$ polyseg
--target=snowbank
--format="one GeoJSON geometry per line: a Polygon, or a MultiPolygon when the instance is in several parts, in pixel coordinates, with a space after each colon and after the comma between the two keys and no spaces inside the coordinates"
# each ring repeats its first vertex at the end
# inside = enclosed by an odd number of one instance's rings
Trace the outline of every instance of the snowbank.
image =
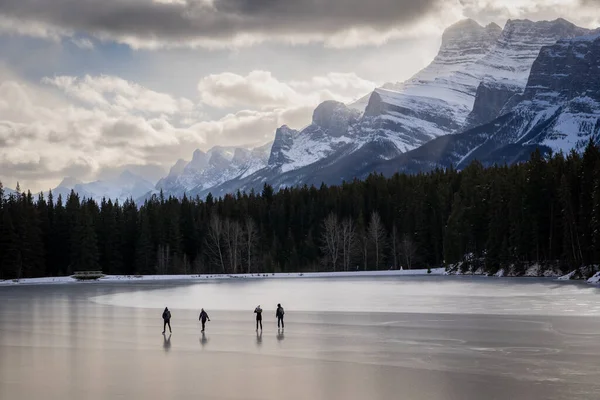
{"type": "Polygon", "coordinates": [[[567,274],[557,278],[557,280],[572,280],[575,275],[577,271],[574,270],[567,274]]]}
{"type": "Polygon", "coordinates": [[[597,272],[591,277],[587,280],[587,283],[592,284],[600,284],[600,272],[597,272]]]}
{"type": "Polygon", "coordinates": [[[58,284],[77,283],[81,284],[88,283],[117,282],[162,281],[182,281],[187,280],[191,281],[208,280],[249,279],[275,279],[304,278],[373,277],[406,276],[414,276],[445,275],[445,268],[435,268],[437,269],[405,270],[366,271],[331,272],[311,273],[288,273],[266,274],[241,274],[219,275],[147,275],[143,276],[139,275],[108,275],[96,281],[87,281],[79,282],[71,277],[35,278],[17,280],[10,280],[0,281],[0,286],[36,284],[58,284]]]}

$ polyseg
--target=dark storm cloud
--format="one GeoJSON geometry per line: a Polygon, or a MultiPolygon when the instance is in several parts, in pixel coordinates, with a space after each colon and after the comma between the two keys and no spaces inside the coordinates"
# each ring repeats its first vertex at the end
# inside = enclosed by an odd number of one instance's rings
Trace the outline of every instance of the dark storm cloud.
{"type": "Polygon", "coordinates": [[[41,23],[57,28],[137,38],[143,40],[175,41],[196,40],[220,40],[240,34],[259,33],[273,35],[281,34],[300,35],[329,34],[356,27],[366,27],[381,30],[415,21],[436,9],[445,0],[214,0],[211,5],[204,0],[191,0],[167,3],[146,0],[0,0],[0,15],[23,23],[32,22],[41,23]]]}

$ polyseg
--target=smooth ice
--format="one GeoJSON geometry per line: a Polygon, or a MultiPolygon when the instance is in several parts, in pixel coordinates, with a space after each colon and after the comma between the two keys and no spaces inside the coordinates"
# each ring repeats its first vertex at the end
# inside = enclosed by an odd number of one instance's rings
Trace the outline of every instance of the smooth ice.
{"type": "Polygon", "coordinates": [[[0,399],[11,399],[261,399],[596,399],[600,389],[600,313],[597,305],[598,289],[590,286],[546,280],[445,277],[313,279],[183,283],[95,283],[0,288],[0,399]],[[161,311],[167,305],[172,311],[173,334],[162,335],[161,311]],[[274,315],[278,301],[286,308],[286,330],[277,330],[274,315]],[[263,333],[255,331],[253,310],[259,303],[264,310],[263,333]],[[201,335],[198,313],[203,306],[211,317],[205,334],[201,335]]]}

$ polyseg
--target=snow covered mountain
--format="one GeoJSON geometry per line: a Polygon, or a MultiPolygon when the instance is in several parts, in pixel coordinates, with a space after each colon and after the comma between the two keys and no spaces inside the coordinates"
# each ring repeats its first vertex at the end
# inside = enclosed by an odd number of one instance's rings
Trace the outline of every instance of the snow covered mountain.
{"type": "Polygon", "coordinates": [[[486,165],[520,162],[528,159],[532,151],[537,148],[544,152],[559,152],[582,151],[590,140],[600,144],[600,33],[576,38],[561,40],[553,45],[542,48],[532,67],[528,82],[523,94],[516,97],[500,112],[501,116],[488,123],[460,134],[447,136],[434,140],[419,148],[389,161],[372,165],[362,171],[363,177],[370,170],[376,170],[388,175],[398,171],[411,173],[430,170],[437,167],[450,167],[463,168],[476,159],[486,165]]]}
{"type": "Polygon", "coordinates": [[[5,187],[3,187],[4,198],[7,198],[11,195],[16,195],[16,191],[12,189],[5,187]]]}
{"type": "MultiPolygon", "coordinates": [[[[108,180],[101,180],[88,183],[84,183],[73,178],[67,177],[52,191],[53,196],[55,200],[61,195],[64,202],[73,189],[81,198],[91,198],[100,203],[103,198],[110,199],[114,202],[118,200],[122,204],[128,199],[135,199],[154,189],[154,185],[150,182],[139,176],[128,171],[125,171],[114,179],[108,180]]],[[[44,193],[46,197],[48,193],[44,193]]]]}
{"type": "MultiPolygon", "coordinates": [[[[462,21],[448,28],[444,34],[440,51],[431,64],[406,82],[385,85],[359,101],[348,106],[332,101],[321,104],[314,112],[312,124],[300,132],[284,126],[278,129],[267,166],[246,178],[226,181],[208,190],[217,196],[237,190],[260,189],[265,182],[277,188],[305,184],[336,184],[374,170],[369,168],[397,158],[401,154],[417,149],[431,140],[459,132],[488,122],[502,114],[503,109],[513,104],[525,88],[531,68],[542,47],[553,44],[561,38],[573,38],[590,32],[561,19],[553,21],[534,22],[526,20],[508,21],[503,30],[494,24],[484,27],[471,20],[462,21]]],[[[202,197],[209,191],[205,189],[194,192],[202,197]]]]}
{"type": "Polygon", "coordinates": [[[238,147],[227,147],[217,146],[206,152],[195,150],[191,161],[180,160],[172,167],[168,176],[160,180],[152,192],[146,194],[145,198],[162,190],[165,195],[181,196],[185,193],[192,195],[212,188],[232,179],[242,179],[265,167],[269,159],[272,143],[255,148],[249,149],[238,147]]]}

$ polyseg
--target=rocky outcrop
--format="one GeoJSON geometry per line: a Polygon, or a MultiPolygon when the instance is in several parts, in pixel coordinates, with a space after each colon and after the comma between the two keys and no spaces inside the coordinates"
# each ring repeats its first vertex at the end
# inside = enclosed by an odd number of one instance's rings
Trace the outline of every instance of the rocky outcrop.
{"type": "Polygon", "coordinates": [[[413,173],[436,168],[463,168],[476,159],[485,165],[513,163],[527,160],[536,148],[544,154],[550,151],[568,153],[573,150],[582,151],[590,140],[600,143],[600,34],[567,40],[560,40],[555,44],[542,49],[533,65],[526,89],[512,110],[488,123],[462,133],[433,140],[420,148],[400,156],[388,162],[379,163],[368,167],[389,175],[399,171],[413,173]]]}
{"type": "Polygon", "coordinates": [[[507,104],[515,95],[519,95],[521,92],[513,87],[496,84],[489,82],[481,82],[477,89],[473,109],[469,115],[463,128],[465,130],[488,123],[489,122],[501,115],[502,111],[507,104]]]}
{"type": "Polygon", "coordinates": [[[350,108],[341,102],[331,101],[327,101],[320,104],[313,113],[313,124],[324,130],[329,135],[335,137],[341,136],[347,133],[349,126],[357,122],[361,114],[356,110],[350,108]]]}

